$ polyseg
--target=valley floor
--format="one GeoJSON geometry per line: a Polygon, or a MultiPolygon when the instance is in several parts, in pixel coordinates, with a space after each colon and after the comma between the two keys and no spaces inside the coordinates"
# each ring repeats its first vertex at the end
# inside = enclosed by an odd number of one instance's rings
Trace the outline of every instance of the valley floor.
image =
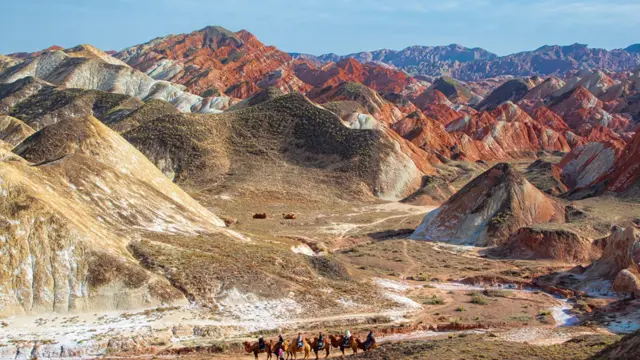
{"type": "MultiPolygon", "coordinates": [[[[66,357],[91,357],[98,354],[112,354],[118,358],[146,356],[174,357],[183,356],[247,359],[239,343],[246,340],[254,341],[259,332],[269,339],[281,332],[292,338],[300,331],[310,337],[319,332],[340,333],[347,329],[363,339],[369,329],[375,330],[382,346],[378,355],[362,355],[370,359],[397,358],[399,353],[418,358],[443,354],[454,348],[472,358],[498,358],[505,347],[524,355],[543,345],[541,353],[559,351],[558,359],[571,357],[572,351],[584,350],[584,357],[616,339],[604,326],[575,327],[582,312],[573,309],[575,305],[540,291],[526,288],[534,276],[568,268],[568,264],[534,261],[500,260],[484,258],[480,249],[409,240],[408,234],[433,207],[413,206],[397,203],[380,203],[338,207],[328,211],[302,205],[294,209],[262,204],[260,209],[268,208],[275,213],[295,211],[298,220],[290,221],[278,219],[254,220],[246,213],[233,211],[246,208],[246,204],[235,204],[229,199],[229,207],[217,211],[237,217],[238,221],[232,228],[259,241],[270,241],[290,248],[292,252],[313,253],[329,249],[333,252],[331,256],[349,269],[352,282],[371,281],[388,301],[374,310],[347,299],[339,299],[342,308],[315,312],[311,309],[300,310],[286,300],[257,300],[239,292],[227,303],[215,308],[183,306],[124,312],[13,317],[3,320],[0,330],[0,354],[2,358],[30,358],[31,352],[66,357]],[[577,336],[597,335],[581,342],[574,340],[567,348],[557,346],[577,336]]],[[[625,328],[615,319],[608,319],[612,329],[625,328]]],[[[626,326],[628,332],[640,327],[640,323],[626,326]]]]}

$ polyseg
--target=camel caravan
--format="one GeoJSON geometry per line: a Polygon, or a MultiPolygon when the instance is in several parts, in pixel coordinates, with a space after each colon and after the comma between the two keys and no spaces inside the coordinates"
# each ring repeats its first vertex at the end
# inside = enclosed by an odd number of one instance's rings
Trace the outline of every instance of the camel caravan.
{"type": "Polygon", "coordinates": [[[330,335],[327,340],[322,333],[312,339],[308,338],[303,338],[301,333],[297,338],[292,341],[285,340],[280,334],[278,341],[271,340],[267,343],[261,335],[256,343],[243,342],[246,353],[253,353],[257,360],[259,353],[267,353],[267,360],[271,360],[274,354],[278,360],[293,359],[297,359],[298,353],[304,353],[304,359],[308,359],[312,351],[315,355],[315,359],[318,360],[321,353],[325,352],[325,358],[329,357],[332,348],[339,349],[344,356],[346,350],[351,349],[353,354],[357,354],[359,350],[368,351],[378,347],[373,332],[369,332],[369,334],[364,342],[347,332],[343,335],[330,335]]]}

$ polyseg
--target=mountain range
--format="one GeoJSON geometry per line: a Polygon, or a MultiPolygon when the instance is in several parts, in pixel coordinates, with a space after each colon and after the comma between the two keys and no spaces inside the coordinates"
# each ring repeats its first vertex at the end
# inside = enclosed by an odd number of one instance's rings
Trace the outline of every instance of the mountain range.
{"type": "Polygon", "coordinates": [[[355,53],[341,56],[332,53],[318,56],[295,53],[290,54],[295,58],[307,59],[319,63],[336,62],[350,57],[361,62],[372,62],[389,65],[406,72],[413,76],[421,76],[436,77],[446,75],[465,81],[471,81],[505,75],[516,76],[536,76],[563,75],[567,72],[587,67],[616,71],[628,70],[636,66],[640,60],[640,44],[635,44],[623,49],[610,50],[591,48],[583,44],[575,44],[567,46],[544,46],[532,51],[526,51],[501,57],[482,48],[469,48],[455,44],[445,46],[411,46],[399,51],[386,49],[355,53]]]}

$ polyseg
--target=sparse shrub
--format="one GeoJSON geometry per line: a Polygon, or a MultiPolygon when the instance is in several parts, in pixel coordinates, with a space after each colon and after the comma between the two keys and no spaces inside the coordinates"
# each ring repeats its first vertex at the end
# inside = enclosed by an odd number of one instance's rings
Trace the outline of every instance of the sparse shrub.
{"type": "Polygon", "coordinates": [[[511,319],[512,320],[520,322],[526,325],[532,320],[531,316],[525,315],[519,315],[517,316],[512,316],[511,319]]]}
{"type": "Polygon", "coordinates": [[[472,295],[471,303],[479,305],[488,305],[489,303],[488,299],[483,295],[480,293],[476,293],[472,295]]]}
{"type": "Polygon", "coordinates": [[[423,301],[423,304],[428,305],[441,305],[445,304],[445,300],[435,295],[432,296],[432,297],[423,301]]]}
{"type": "Polygon", "coordinates": [[[323,276],[331,279],[338,280],[348,280],[350,277],[348,271],[344,265],[331,256],[316,256],[312,257],[308,257],[310,263],[314,270],[323,276]]]}
{"type": "Polygon", "coordinates": [[[220,96],[220,91],[216,88],[215,87],[213,88],[208,89],[201,94],[202,97],[209,97],[220,96]]]}
{"type": "Polygon", "coordinates": [[[467,310],[462,306],[460,306],[456,308],[455,311],[458,312],[463,312],[467,310]]]}
{"type": "Polygon", "coordinates": [[[505,226],[508,222],[512,215],[510,212],[507,211],[496,214],[491,220],[490,223],[491,226],[501,227],[505,226]]]}
{"type": "Polygon", "coordinates": [[[488,297],[499,297],[504,298],[512,296],[513,292],[511,290],[495,289],[485,289],[483,292],[484,295],[488,297]]]}

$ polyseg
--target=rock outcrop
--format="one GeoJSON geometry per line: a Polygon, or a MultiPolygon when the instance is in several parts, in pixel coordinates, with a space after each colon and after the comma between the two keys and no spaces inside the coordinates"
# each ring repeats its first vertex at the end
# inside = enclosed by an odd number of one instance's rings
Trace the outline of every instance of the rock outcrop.
{"type": "Polygon", "coordinates": [[[638,155],[640,151],[640,135],[636,134],[630,143],[625,148],[622,142],[592,142],[577,148],[563,158],[558,165],[562,170],[562,180],[571,190],[570,198],[581,198],[599,195],[606,191],[611,191],[617,193],[623,193],[637,187],[639,178],[638,173],[638,155]]]}
{"type": "Polygon", "coordinates": [[[612,234],[603,241],[604,247],[602,257],[589,266],[584,273],[580,274],[578,288],[583,289],[593,288],[604,293],[608,289],[625,294],[638,295],[639,289],[635,286],[639,283],[638,276],[640,276],[640,236],[639,231],[631,227],[625,229],[617,227],[613,229],[612,234]],[[616,289],[612,286],[616,284],[616,289]]]}
{"type": "Polygon", "coordinates": [[[548,229],[536,227],[523,227],[509,237],[504,245],[495,249],[494,254],[503,257],[519,259],[540,260],[555,260],[568,263],[590,263],[599,257],[601,253],[597,247],[592,245],[592,241],[569,230],[561,229],[548,229]]]}
{"type": "Polygon", "coordinates": [[[504,244],[511,234],[522,227],[539,223],[564,222],[565,218],[564,206],[538,190],[508,164],[498,164],[469,183],[440,207],[427,215],[411,237],[418,240],[438,241],[461,245],[492,246],[504,244]]]}
{"type": "Polygon", "coordinates": [[[32,128],[21,121],[17,119],[10,116],[4,115],[0,115],[0,140],[1,140],[10,145],[15,146],[22,142],[25,139],[35,132],[32,128]]]}

